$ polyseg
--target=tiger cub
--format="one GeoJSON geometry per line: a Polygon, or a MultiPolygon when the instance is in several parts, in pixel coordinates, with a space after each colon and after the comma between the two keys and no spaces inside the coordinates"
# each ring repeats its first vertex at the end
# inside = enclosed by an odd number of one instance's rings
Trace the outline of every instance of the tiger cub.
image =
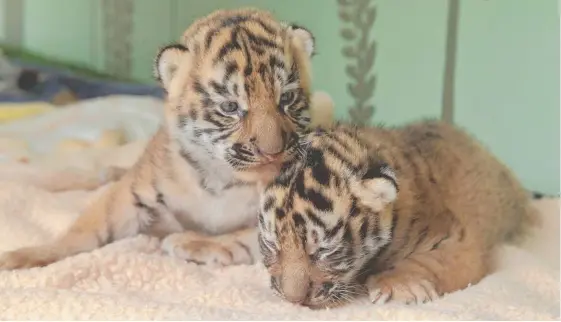
{"type": "Polygon", "coordinates": [[[373,304],[394,301],[404,303],[423,303],[476,283],[492,270],[495,247],[504,242],[520,242],[540,220],[530,204],[528,195],[508,168],[467,134],[453,126],[435,121],[421,121],[401,128],[359,127],[341,124],[328,131],[316,131],[309,134],[302,145],[304,158],[286,164],[284,170],[266,189],[262,197],[259,219],[259,243],[265,265],[270,273],[272,290],[286,300],[314,308],[334,307],[349,301],[356,295],[367,292],[373,304]]]}
{"type": "Polygon", "coordinates": [[[95,200],[66,232],[49,243],[16,250],[0,255],[0,268],[9,269],[43,266],[79,253],[93,250],[111,242],[140,234],[148,234],[163,238],[162,247],[169,255],[200,264],[225,265],[252,263],[259,253],[257,243],[257,220],[260,185],[272,180],[279,170],[281,163],[291,158],[298,150],[299,137],[310,122],[310,58],[314,51],[314,39],[311,33],[302,27],[281,23],[266,11],[247,8],[234,10],[219,10],[194,22],[184,33],[180,44],[169,45],[159,52],[155,61],[155,74],[167,93],[165,105],[165,121],[135,165],[120,179],[95,200]]]}

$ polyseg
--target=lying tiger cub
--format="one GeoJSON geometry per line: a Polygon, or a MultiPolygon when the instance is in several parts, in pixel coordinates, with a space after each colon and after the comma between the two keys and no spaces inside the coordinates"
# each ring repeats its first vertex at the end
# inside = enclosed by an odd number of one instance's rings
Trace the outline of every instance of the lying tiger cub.
{"type": "Polygon", "coordinates": [[[349,301],[365,290],[374,304],[392,301],[404,303],[423,303],[436,299],[443,294],[462,289],[479,281],[493,269],[494,249],[503,242],[519,243],[539,222],[537,211],[530,205],[527,193],[509,169],[467,134],[453,126],[434,121],[423,121],[400,128],[364,128],[337,124],[331,131],[315,131],[304,138],[302,159],[285,165],[284,170],[266,190],[262,197],[259,221],[259,243],[264,262],[271,276],[271,286],[277,295],[291,302],[315,308],[335,307],[349,301]]]}

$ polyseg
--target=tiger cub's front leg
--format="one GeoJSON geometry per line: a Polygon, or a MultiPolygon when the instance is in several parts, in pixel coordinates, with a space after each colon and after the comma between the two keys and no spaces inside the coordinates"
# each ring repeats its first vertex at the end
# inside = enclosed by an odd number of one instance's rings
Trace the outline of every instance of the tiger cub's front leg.
{"type": "Polygon", "coordinates": [[[162,249],[170,255],[187,261],[202,265],[223,266],[246,264],[252,264],[259,260],[260,255],[257,240],[258,231],[256,226],[236,231],[232,233],[214,236],[202,234],[198,232],[190,231],[172,234],[166,237],[162,243],[162,249]]]}
{"type": "Polygon", "coordinates": [[[489,251],[473,242],[466,242],[450,241],[450,242],[430,251],[415,253],[408,257],[395,263],[390,269],[371,276],[367,280],[365,285],[368,291],[370,300],[375,304],[383,304],[387,302],[395,302],[407,304],[424,303],[436,300],[444,293],[450,293],[464,288],[471,283],[474,284],[478,282],[489,272],[489,251]]]}

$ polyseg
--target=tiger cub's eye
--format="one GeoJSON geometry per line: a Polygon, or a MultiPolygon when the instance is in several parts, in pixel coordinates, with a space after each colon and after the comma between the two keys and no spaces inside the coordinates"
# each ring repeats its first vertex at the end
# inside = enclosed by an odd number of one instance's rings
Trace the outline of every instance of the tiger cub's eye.
{"type": "Polygon", "coordinates": [[[223,112],[228,114],[232,114],[238,111],[239,107],[238,103],[237,102],[229,101],[228,102],[224,102],[220,104],[220,108],[223,112]]]}

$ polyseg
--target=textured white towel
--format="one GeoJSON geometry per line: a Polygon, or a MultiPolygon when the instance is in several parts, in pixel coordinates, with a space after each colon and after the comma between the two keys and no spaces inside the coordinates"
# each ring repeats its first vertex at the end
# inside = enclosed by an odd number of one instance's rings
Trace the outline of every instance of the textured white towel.
{"type": "MultiPolygon", "coordinates": [[[[232,267],[220,269],[211,269],[173,259],[162,254],[157,240],[145,235],[111,244],[101,249],[69,258],[44,268],[5,272],[0,272],[0,319],[62,319],[133,320],[162,319],[265,319],[313,319],[408,320],[417,319],[438,320],[473,319],[496,320],[547,320],[559,318],[559,204],[557,200],[540,201],[542,208],[548,212],[548,223],[541,237],[528,246],[531,251],[507,247],[503,252],[501,269],[478,284],[467,289],[447,296],[431,304],[415,306],[387,305],[371,305],[364,299],[346,307],[324,311],[313,311],[286,303],[275,297],[269,289],[267,275],[262,265],[232,267]],[[540,254],[546,261],[530,253],[540,254]]],[[[0,182],[0,251],[44,242],[67,227],[86,203],[96,194],[79,191],[53,194],[28,185],[12,182],[0,182]]]]}

